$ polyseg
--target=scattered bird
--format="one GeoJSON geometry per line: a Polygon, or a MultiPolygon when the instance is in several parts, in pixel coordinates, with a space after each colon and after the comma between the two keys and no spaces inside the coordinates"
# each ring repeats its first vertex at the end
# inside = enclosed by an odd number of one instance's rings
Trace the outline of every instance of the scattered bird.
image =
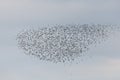
{"type": "Polygon", "coordinates": [[[89,50],[91,45],[95,44],[100,43],[106,40],[109,36],[115,27],[111,25],[91,24],[93,25],[83,24],[84,25],[77,24],[79,25],[58,25],[51,27],[45,27],[38,29],[30,29],[22,32],[17,35],[18,46],[23,50],[25,54],[32,55],[36,56],[37,57],[41,60],[53,62],[57,63],[60,62],[73,61],[77,58],[81,58],[80,57],[85,54],[83,53],[89,50]]]}

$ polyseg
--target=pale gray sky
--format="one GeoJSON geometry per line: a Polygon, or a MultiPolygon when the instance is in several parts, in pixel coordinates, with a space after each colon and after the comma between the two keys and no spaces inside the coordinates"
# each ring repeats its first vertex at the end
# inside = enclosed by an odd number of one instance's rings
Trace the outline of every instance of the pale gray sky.
{"type": "Polygon", "coordinates": [[[54,0],[0,0],[0,53],[0,80],[71,80],[120,80],[120,49],[119,51],[120,45],[120,33],[117,33],[117,35],[109,39],[101,44],[91,48],[91,50],[87,52],[88,56],[89,57],[84,57],[82,62],[78,64],[69,65],[46,63],[48,62],[42,62],[35,58],[34,57],[25,55],[22,51],[18,49],[16,40],[16,36],[18,32],[24,29],[28,29],[31,25],[33,29],[42,25],[46,25],[51,24],[49,25],[60,24],[82,24],[87,23],[92,24],[90,23],[111,24],[119,24],[120,18],[120,8],[119,10],[120,5],[120,1],[118,0],[60,0],[62,1],[54,0]],[[90,57],[89,56],[92,56],[92,58],[90,57]]]}

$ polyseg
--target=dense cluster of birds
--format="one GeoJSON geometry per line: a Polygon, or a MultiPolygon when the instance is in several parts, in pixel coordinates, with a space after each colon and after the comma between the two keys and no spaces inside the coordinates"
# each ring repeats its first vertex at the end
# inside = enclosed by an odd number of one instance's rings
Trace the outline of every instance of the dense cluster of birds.
{"type": "Polygon", "coordinates": [[[25,54],[33,55],[37,57],[41,60],[55,62],[55,63],[60,62],[73,61],[77,58],[82,56],[84,53],[84,52],[88,51],[91,45],[104,41],[109,35],[113,27],[114,26],[108,25],[93,24],[91,25],[85,24],[81,25],[80,24],[76,25],[58,25],[51,27],[45,27],[37,29],[31,29],[20,32],[17,36],[17,38],[18,46],[23,50],[25,54]]]}

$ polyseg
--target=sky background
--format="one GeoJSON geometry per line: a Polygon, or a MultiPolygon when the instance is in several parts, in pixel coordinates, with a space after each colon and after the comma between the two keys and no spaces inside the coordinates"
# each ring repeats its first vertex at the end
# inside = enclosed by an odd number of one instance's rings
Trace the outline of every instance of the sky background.
{"type": "Polygon", "coordinates": [[[79,64],[55,64],[47,62],[42,62],[36,58],[29,56],[26,55],[17,47],[16,36],[18,32],[24,29],[35,28],[47,25],[64,24],[85,24],[83,23],[91,24],[95,23],[96,24],[120,24],[120,8],[120,0],[0,0],[0,80],[120,80],[120,49],[120,33],[116,33],[116,35],[111,37],[107,41],[100,44],[95,47],[91,47],[90,51],[86,52],[87,56],[81,58],[84,60],[82,62],[81,60],[79,64]]]}

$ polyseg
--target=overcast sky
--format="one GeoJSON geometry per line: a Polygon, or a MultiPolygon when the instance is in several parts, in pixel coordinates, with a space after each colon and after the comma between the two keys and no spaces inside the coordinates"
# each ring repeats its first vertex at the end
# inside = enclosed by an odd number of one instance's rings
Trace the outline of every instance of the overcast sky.
{"type": "Polygon", "coordinates": [[[7,0],[0,0],[0,80],[120,80],[120,48],[120,33],[117,33],[116,36],[113,36],[106,41],[101,44],[96,46],[97,47],[91,47],[90,51],[87,52],[88,55],[85,57],[83,57],[83,61],[78,64],[67,65],[59,64],[55,64],[44,62],[39,61],[38,59],[31,56],[26,55],[17,47],[16,36],[21,30],[31,28],[42,27],[40,26],[51,24],[49,25],[62,24],[82,24],[86,23],[91,24],[93,23],[98,24],[119,24],[120,18],[120,0],[58,0],[7,0]]]}

